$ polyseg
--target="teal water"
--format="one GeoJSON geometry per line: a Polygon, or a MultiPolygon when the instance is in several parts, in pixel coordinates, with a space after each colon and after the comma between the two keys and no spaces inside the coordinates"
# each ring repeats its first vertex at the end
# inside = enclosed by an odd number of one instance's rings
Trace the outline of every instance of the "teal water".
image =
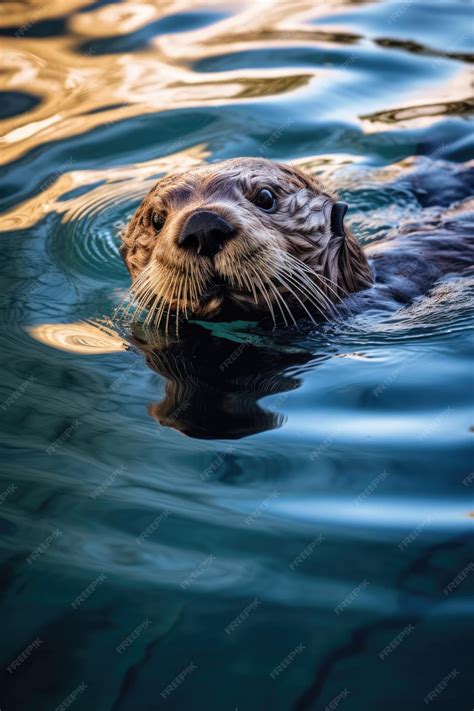
{"type": "Polygon", "coordinates": [[[261,710],[472,710],[473,564],[472,272],[450,273],[410,304],[368,309],[320,329],[255,336],[247,324],[192,325],[181,342],[167,343],[114,315],[130,282],[118,251],[120,230],[157,177],[167,172],[244,154],[295,162],[337,188],[350,207],[349,222],[362,245],[374,246],[411,225],[470,224],[473,141],[471,73],[473,4],[464,1],[315,3],[299,1],[258,3],[94,3],[6,4],[0,19],[3,69],[0,96],[1,363],[2,471],[0,480],[1,580],[0,705],[1,711],[67,708],[107,711],[171,709],[261,710]]]}

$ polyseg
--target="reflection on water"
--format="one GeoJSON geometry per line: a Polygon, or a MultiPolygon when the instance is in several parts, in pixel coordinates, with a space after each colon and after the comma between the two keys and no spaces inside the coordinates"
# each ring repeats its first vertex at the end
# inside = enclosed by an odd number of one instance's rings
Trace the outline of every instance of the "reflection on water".
{"type": "Polygon", "coordinates": [[[0,91],[0,215],[3,347],[0,406],[3,433],[0,496],[2,611],[0,702],[1,709],[59,708],[127,710],[176,709],[371,709],[469,708],[473,571],[472,558],[472,274],[460,258],[446,275],[404,303],[378,292],[348,305],[349,314],[326,327],[273,334],[246,323],[189,325],[178,342],[114,316],[130,284],[118,251],[119,232],[158,176],[214,160],[249,154],[290,161],[322,177],[350,206],[348,217],[354,232],[371,253],[410,262],[413,234],[463,244],[472,233],[472,7],[464,1],[315,3],[309,0],[114,2],[31,2],[3,2],[0,23],[2,49],[0,91]]]}

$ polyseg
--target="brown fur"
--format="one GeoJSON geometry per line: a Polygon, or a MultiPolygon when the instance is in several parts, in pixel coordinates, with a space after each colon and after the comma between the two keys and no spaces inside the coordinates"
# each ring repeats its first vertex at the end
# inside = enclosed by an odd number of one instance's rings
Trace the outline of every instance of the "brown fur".
{"type": "Polygon", "coordinates": [[[188,316],[211,318],[219,313],[225,301],[250,312],[270,312],[274,318],[292,319],[299,312],[327,314],[331,305],[345,295],[368,287],[372,281],[368,262],[354,237],[345,227],[343,236],[332,235],[330,215],[336,196],[323,188],[317,179],[294,167],[263,159],[241,158],[203,166],[185,173],[170,175],[160,180],[144,199],[123,235],[122,255],[132,277],[132,293],[141,309],[149,309],[148,321],[160,322],[165,315],[168,321],[171,312],[188,316]],[[237,231],[212,261],[180,247],[177,242],[182,229],[189,216],[198,209],[212,210],[228,221],[237,231]],[[264,187],[271,189],[277,199],[277,209],[267,214],[252,203],[252,197],[264,187]],[[154,211],[166,216],[166,222],[158,234],[153,227],[151,218],[154,211]],[[225,282],[225,291],[213,288],[225,282]]]}

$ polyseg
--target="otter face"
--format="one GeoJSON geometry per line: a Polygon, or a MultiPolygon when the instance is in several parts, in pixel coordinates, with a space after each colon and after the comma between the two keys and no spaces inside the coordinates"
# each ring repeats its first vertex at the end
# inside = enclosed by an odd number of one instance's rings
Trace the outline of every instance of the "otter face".
{"type": "Polygon", "coordinates": [[[230,306],[253,316],[266,314],[285,323],[296,322],[296,315],[303,312],[306,316],[329,315],[332,306],[342,295],[367,287],[371,282],[370,272],[363,253],[353,237],[343,226],[344,207],[312,177],[295,168],[263,159],[241,158],[203,166],[186,173],[170,175],[160,180],[145,198],[123,235],[122,255],[132,277],[131,295],[137,301],[138,311],[148,310],[146,322],[158,324],[165,320],[167,325],[171,314],[178,325],[178,318],[214,318],[230,306]]]}

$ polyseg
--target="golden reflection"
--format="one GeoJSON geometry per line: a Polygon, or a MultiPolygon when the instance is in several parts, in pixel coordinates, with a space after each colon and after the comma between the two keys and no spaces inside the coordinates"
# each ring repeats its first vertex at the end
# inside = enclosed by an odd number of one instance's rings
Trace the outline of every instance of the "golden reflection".
{"type": "MultiPolygon", "coordinates": [[[[65,13],[65,5],[64,0],[29,0],[7,1],[2,1],[1,7],[2,11],[0,15],[0,27],[17,27],[25,33],[36,23],[61,16],[65,13]]],[[[67,12],[71,13],[87,4],[84,0],[67,0],[67,12]]]]}
{"type": "MultiPolygon", "coordinates": [[[[158,3],[133,2],[118,5],[106,5],[91,11],[75,15],[70,19],[69,30],[78,35],[91,38],[96,37],[110,37],[132,33],[161,17],[164,13],[163,3],[160,11],[158,3]]],[[[175,12],[173,7],[178,3],[166,3],[175,12]]]]}
{"type": "Polygon", "coordinates": [[[122,200],[128,201],[144,196],[156,181],[156,175],[189,169],[202,163],[209,153],[204,145],[195,145],[188,149],[154,159],[145,163],[102,170],[68,170],[71,166],[66,164],[65,169],[48,182],[41,192],[0,216],[0,233],[14,229],[25,229],[31,227],[50,212],[63,215],[63,220],[77,219],[84,209],[97,212],[109,203],[118,203],[122,200]],[[87,205],[82,195],[65,200],[61,197],[70,191],[85,185],[91,185],[98,182],[102,183],[88,192],[87,205]]]}
{"type": "MultiPolygon", "coordinates": [[[[358,35],[323,33],[303,23],[305,19],[327,11],[327,3],[315,3],[308,0],[296,0],[290,4],[273,0],[263,3],[245,2],[194,3],[190,0],[157,3],[137,2],[121,3],[74,14],[67,21],[67,33],[61,36],[35,38],[28,34],[29,28],[41,19],[63,16],[64,9],[59,2],[51,2],[45,10],[41,3],[12,4],[9,25],[27,29],[19,36],[2,38],[3,49],[4,83],[9,89],[29,93],[41,99],[37,106],[25,113],[0,121],[0,165],[12,161],[44,143],[82,134],[97,127],[148,113],[194,106],[214,105],[291,92],[304,86],[313,77],[329,73],[330,67],[299,71],[286,67],[199,73],[189,68],[192,61],[213,55],[264,47],[273,42],[277,46],[357,41],[358,35]],[[198,29],[161,35],[133,51],[133,55],[126,53],[98,54],[93,46],[83,44],[96,38],[115,38],[135,32],[164,17],[177,13],[199,9],[202,5],[207,10],[229,8],[231,16],[198,29]]],[[[68,5],[68,12],[80,6],[80,2],[68,5]]]]}
{"type": "MultiPolygon", "coordinates": [[[[375,56],[393,45],[396,51],[433,57],[433,62],[449,62],[452,52],[441,56],[428,47],[387,37],[374,39],[362,34],[359,26],[343,28],[318,25],[317,19],[345,11],[354,3],[349,0],[326,2],[310,0],[213,1],[171,0],[116,3],[90,9],[87,0],[68,0],[64,34],[36,37],[30,32],[34,25],[48,19],[65,17],[65,4],[58,0],[25,2],[8,2],[3,4],[2,26],[18,27],[16,35],[2,37],[2,89],[35,95],[40,101],[28,111],[0,120],[0,164],[7,164],[49,143],[82,135],[96,128],[152,113],[193,107],[227,106],[302,90],[313,80],[317,87],[315,108],[325,111],[324,96],[338,82],[356,82],[352,91],[358,95],[362,90],[364,67],[351,57],[340,65],[331,60],[295,67],[288,66],[284,56],[272,66],[213,71],[196,71],[192,65],[196,61],[245,51],[294,47],[322,50],[336,48],[347,51],[348,46],[372,48],[375,56]],[[229,10],[227,15],[197,29],[152,34],[133,50],[100,54],[95,42],[125,38],[177,13],[194,12],[203,9],[207,11],[229,10]]],[[[393,125],[428,125],[443,113],[462,114],[469,108],[466,97],[470,96],[471,74],[461,67],[456,76],[435,85],[433,81],[424,82],[422,91],[407,90],[390,106],[359,116],[359,124],[365,133],[384,132],[393,125]]],[[[332,116],[356,122],[351,94],[344,89],[339,103],[332,107],[332,116]]],[[[21,212],[38,214],[38,203],[25,204],[21,212]]],[[[134,178],[135,165],[127,174],[134,178]]],[[[77,174],[72,176],[72,183],[77,185],[77,174]]]]}
{"type": "Polygon", "coordinates": [[[53,348],[67,352],[85,355],[96,355],[112,353],[128,349],[126,343],[109,327],[86,322],[76,322],[64,324],[59,323],[31,326],[26,328],[27,332],[36,340],[53,348]]]}

